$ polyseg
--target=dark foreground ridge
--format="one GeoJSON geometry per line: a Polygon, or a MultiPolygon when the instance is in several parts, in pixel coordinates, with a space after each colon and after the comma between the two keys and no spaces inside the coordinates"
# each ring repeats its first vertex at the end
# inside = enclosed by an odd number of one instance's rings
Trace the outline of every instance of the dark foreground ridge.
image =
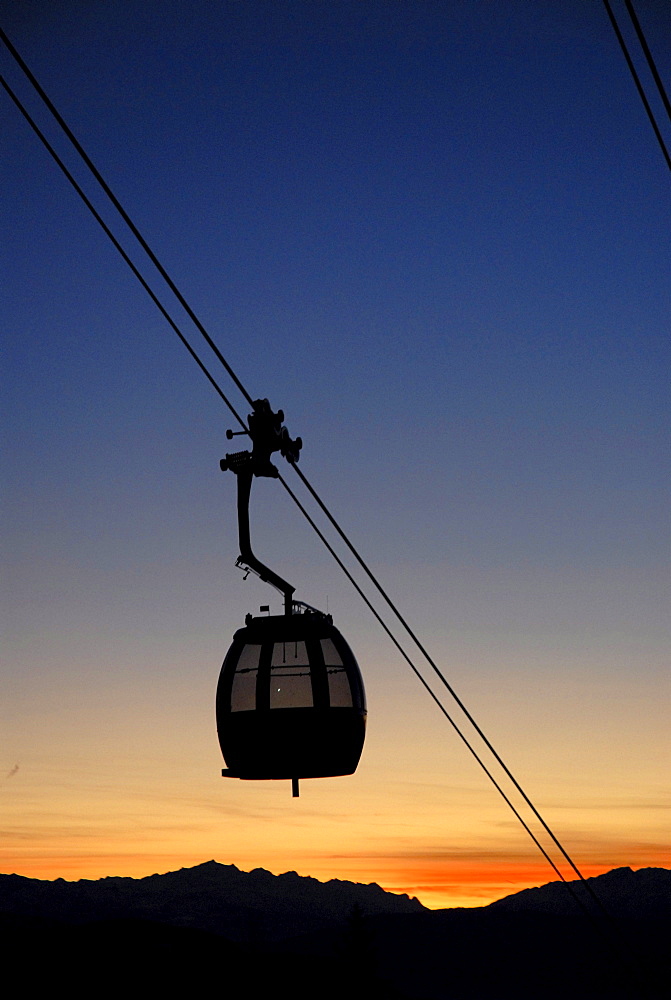
{"type": "Polygon", "coordinates": [[[376,883],[366,885],[333,879],[326,883],[290,872],[277,876],[261,868],[245,873],[235,866],[209,861],[189,869],[141,878],[116,877],[70,882],[60,879],[51,882],[25,878],[15,875],[0,875],[0,911],[79,924],[95,921],[132,918],[211,932],[243,944],[251,939],[272,942],[341,925],[356,904],[368,915],[414,913],[426,910],[417,899],[386,892],[376,883]]]}
{"type": "MultiPolygon", "coordinates": [[[[640,919],[647,918],[671,918],[671,871],[663,868],[648,868],[635,871],[627,867],[622,867],[596,877],[586,879],[586,883],[593,888],[596,895],[609,911],[620,918],[640,919]]],[[[543,913],[570,916],[576,912],[575,896],[589,911],[594,911],[595,907],[586,887],[581,881],[570,882],[571,892],[567,890],[566,882],[554,882],[538,888],[526,889],[490,904],[490,908],[510,912],[543,913]]]]}
{"type": "MultiPolygon", "coordinates": [[[[164,995],[170,997],[197,992],[239,993],[252,998],[288,992],[294,1000],[305,997],[407,1000],[561,1000],[625,1000],[667,998],[670,973],[666,961],[671,930],[671,870],[620,868],[589,881],[613,918],[611,927],[583,912],[562,882],[526,890],[482,908],[429,911],[416,899],[385,892],[378,886],[334,880],[324,883],[292,873],[276,876],[260,868],[249,873],[212,861],[190,869],[138,879],[115,877],[93,880],[47,882],[14,875],[0,875],[0,930],[7,954],[24,973],[28,993],[66,983],[69,996],[164,995]]],[[[582,893],[584,886],[572,882],[573,890],[582,893]]]]}

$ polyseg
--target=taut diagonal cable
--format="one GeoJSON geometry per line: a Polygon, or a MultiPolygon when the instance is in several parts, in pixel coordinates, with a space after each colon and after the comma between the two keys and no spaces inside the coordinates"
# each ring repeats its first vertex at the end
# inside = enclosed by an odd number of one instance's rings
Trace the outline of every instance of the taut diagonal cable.
{"type": "MultiPolygon", "coordinates": [[[[566,883],[566,879],[528,825],[449,713],[383,619],[314,521],[306,509],[281,475],[279,480],[291,498],[336,562],[392,642],[411,668],[413,672],[494,786],[560,879],[566,883]]],[[[574,898],[579,903],[581,902],[572,891],[574,898]]]]}
{"type": "MultiPolygon", "coordinates": [[[[253,405],[252,399],[192,309],[91,160],[5,34],[0,27],[0,37],[109,199],[219,361],[249,404],[253,405]]],[[[579,870],[507,767],[393,603],[367,566],[301,471],[294,465],[299,477],[360,564],[408,634],[463,712],[499,765],[514,785],[559,850],[582,881],[586,882],[579,870]]],[[[242,427],[247,429],[246,423],[237,412],[168,312],[73,177],[5,81],[0,78],[2,85],[117,249],[191,355],[242,427]]],[[[338,563],[420,680],[509,806],[562,881],[566,880],[488,769],[475,752],[412,662],[351,576],[286,483],[282,480],[283,484],[338,563]]],[[[588,892],[604,912],[604,908],[587,883],[588,892]]]]}
{"type": "Polygon", "coordinates": [[[645,93],[621,32],[612,10],[609,0],[603,0],[608,15],[640,97],[668,166],[671,171],[671,158],[645,93]]]}
{"type": "Polygon", "coordinates": [[[18,98],[4,78],[0,75],[0,83],[22,115],[100,226],[159,310],[233,415],[243,427],[247,427],[245,423],[208,369],[134,263],[55,150],[18,98]]]}
{"type": "Polygon", "coordinates": [[[400,623],[427,661],[436,675],[459,707],[502,769],[571,867],[585,885],[594,902],[610,917],[588,882],[517,780],[456,692],[375,576],[298,466],[294,465],[294,470],[353,555],[400,623]]]}
{"type": "Polygon", "coordinates": [[[634,27],[659,93],[670,121],[671,121],[671,104],[660,75],[651,52],[631,0],[625,0],[626,7],[634,27]]]}
{"type": "Polygon", "coordinates": [[[251,397],[167,271],[145,239],[110,187],[37,80],[32,72],[0,27],[0,37],[53,116],[110,200],[184,309],[212,350],[250,406],[254,403],[251,397]]]}

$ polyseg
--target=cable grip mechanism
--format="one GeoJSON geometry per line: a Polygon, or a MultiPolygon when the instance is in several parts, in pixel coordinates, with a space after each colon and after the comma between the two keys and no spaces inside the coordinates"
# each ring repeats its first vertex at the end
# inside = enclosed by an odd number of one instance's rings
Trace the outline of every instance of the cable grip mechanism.
{"type": "Polygon", "coordinates": [[[252,451],[229,454],[219,463],[222,471],[230,470],[237,472],[242,455],[250,456],[253,475],[277,478],[278,472],[270,460],[270,456],[277,451],[291,464],[298,462],[302,444],[302,438],[292,439],[284,423],[284,411],[273,412],[268,399],[258,399],[253,402],[253,411],[248,418],[248,429],[240,431],[226,430],[226,438],[231,441],[234,436],[248,435],[252,442],[252,451]]]}
{"type": "Polygon", "coordinates": [[[252,442],[252,450],[229,453],[220,462],[221,471],[233,471],[237,478],[238,496],[237,504],[240,553],[236,565],[253,571],[264,581],[276,587],[284,596],[285,614],[290,615],[293,609],[293,595],[295,588],[259,560],[254,554],[251,547],[249,519],[249,502],[252,483],[254,476],[277,478],[280,473],[270,460],[272,454],[277,451],[293,465],[298,461],[302,443],[301,438],[292,439],[283,423],[284,415],[282,410],[273,413],[267,398],[253,401],[253,410],[248,419],[248,430],[236,432],[229,430],[225,433],[228,440],[241,434],[248,434],[252,442]]]}

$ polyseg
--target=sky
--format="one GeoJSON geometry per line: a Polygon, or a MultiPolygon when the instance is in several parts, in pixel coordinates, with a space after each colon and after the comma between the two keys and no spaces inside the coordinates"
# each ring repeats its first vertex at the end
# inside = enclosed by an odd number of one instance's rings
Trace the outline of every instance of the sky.
{"type": "MultiPolygon", "coordinates": [[[[303,442],[302,468],[585,876],[619,867],[669,866],[669,360],[671,191],[669,173],[600,1],[285,2],[4,0],[0,23],[144,234],[253,398],[267,397],[303,442]]],[[[0,868],[37,879],[142,876],[207,861],[380,884],[434,906],[476,906],[557,878],[277,482],[259,479],[252,495],[252,539],[257,554],[296,587],[296,597],[332,613],[363,669],[369,709],[366,746],[355,776],[302,782],[301,798],[292,800],[288,783],[224,780],[213,714],[217,675],[234,631],[264,603],[280,614],[280,595],[236,569],[235,480],[218,469],[233,418],[4,93],[0,94],[2,197],[3,657],[0,708],[0,868]]],[[[0,68],[200,351],[198,337],[101,196],[2,45],[0,68]]],[[[637,11],[666,86],[671,82],[671,9],[663,2],[636,0],[637,11]]],[[[205,347],[202,355],[241,414],[244,399],[205,347]]],[[[290,468],[285,477],[318,516],[290,468]]],[[[649,73],[634,54],[656,111],[649,73]]]]}

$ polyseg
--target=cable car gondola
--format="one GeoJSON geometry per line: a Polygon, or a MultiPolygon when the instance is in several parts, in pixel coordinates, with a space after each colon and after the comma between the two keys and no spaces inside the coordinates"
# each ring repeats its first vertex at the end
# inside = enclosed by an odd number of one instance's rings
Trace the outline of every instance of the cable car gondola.
{"type": "Polygon", "coordinates": [[[238,489],[239,566],[252,570],[284,594],[285,614],[278,616],[246,616],[245,626],[236,632],[221,669],[216,698],[217,729],[221,749],[227,766],[221,774],[248,780],[291,779],[294,796],[298,795],[298,779],[352,774],[356,769],[363,749],[366,721],[365,694],[360,670],[350,647],[329,616],[293,598],[294,588],[257,559],[251,549],[249,526],[249,499],[254,475],[277,477],[277,471],[270,461],[270,454],[278,449],[291,462],[297,461],[302,441],[292,441],[282,424],[283,412],[273,413],[267,400],[256,400],[249,418],[249,432],[254,450],[228,454],[220,466],[236,473],[238,489]]]}

